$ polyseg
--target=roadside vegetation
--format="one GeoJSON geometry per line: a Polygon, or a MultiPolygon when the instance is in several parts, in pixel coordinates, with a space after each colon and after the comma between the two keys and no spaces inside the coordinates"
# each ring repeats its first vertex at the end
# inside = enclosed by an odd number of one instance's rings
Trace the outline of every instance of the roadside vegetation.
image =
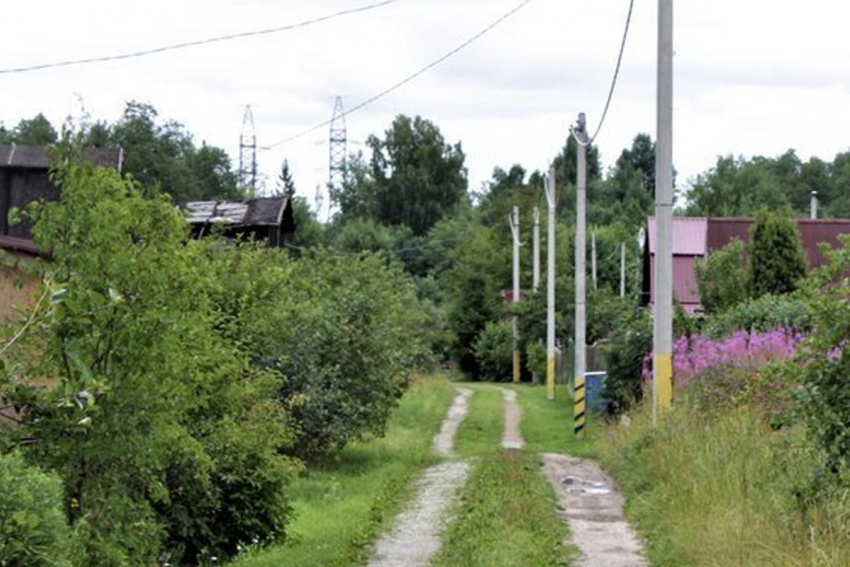
{"type": "MultiPolygon", "coordinates": [[[[698,565],[723,538],[753,543],[747,550],[731,545],[713,555],[729,564],[826,565],[846,563],[850,406],[845,349],[850,332],[845,276],[850,262],[843,252],[819,275],[807,273],[791,217],[807,214],[811,190],[818,190],[823,213],[850,216],[850,152],[804,162],[791,150],[776,158],[719,158],[716,166],[684,187],[687,215],[756,217],[751,238],[712,253],[696,274],[707,312],[698,319],[676,311],[676,406],[660,429],[646,426],[644,394],[652,332],[650,315],[641,302],[642,252],[636,236],[653,210],[655,144],[643,133],[604,166],[597,147],[588,147],[587,218],[596,242],[598,276],[587,292],[587,342],[598,346],[609,374],[603,392],[612,426],[590,417],[587,441],[575,441],[566,387],[554,403],[545,399],[545,389],[505,384],[514,339],[508,317],[517,317],[523,383],[544,374],[545,297],[532,289],[532,255],[522,250],[520,283],[526,297],[518,306],[505,303],[502,292],[511,287],[511,231],[505,219],[515,205],[520,208],[520,241],[531,243],[534,206],[544,211],[543,173],[504,163],[482,187],[469,188],[463,148],[426,118],[400,115],[349,159],[346,181],[329,192],[335,215],[321,223],[291,174],[300,165],[283,161],[279,178],[262,190],[291,198],[297,230],[280,250],[217,238],[192,240],[176,203],[194,199],[240,198],[247,195],[223,150],[195,143],[179,123],[161,120],[151,105],[131,101],[117,123],[77,123],[78,132],[59,134],[42,115],[0,131],[0,143],[54,145],[53,182],[61,188],[61,200],[10,212],[9,223],[24,221],[50,259],[38,267],[44,285],[32,289],[35,309],[0,329],[0,399],[23,423],[0,429],[0,471],[20,489],[0,502],[0,518],[14,518],[0,530],[0,564],[117,567],[188,566],[257,561],[336,565],[356,563],[405,495],[403,488],[415,471],[431,462],[430,441],[452,391],[444,381],[409,382],[411,374],[444,368],[456,379],[512,387],[523,410],[524,452],[501,452],[502,395],[482,384],[457,440],[457,453],[479,463],[461,504],[441,562],[471,561],[475,551],[494,545],[520,565],[520,547],[534,547],[540,566],[563,560],[548,544],[563,536],[532,455],[545,451],[602,457],[630,495],[630,511],[659,565],[698,565]],[[94,168],[80,160],[81,146],[124,148],[125,172],[94,168]],[[335,540],[317,540],[323,521],[342,528],[335,540]],[[533,529],[513,509],[536,518],[533,529]],[[624,413],[633,425],[614,425],[624,413]]],[[[551,156],[558,188],[556,215],[556,336],[569,366],[573,329],[576,141],[568,135],[551,156]]],[[[22,264],[12,257],[0,269],[16,273],[22,264]]]]}

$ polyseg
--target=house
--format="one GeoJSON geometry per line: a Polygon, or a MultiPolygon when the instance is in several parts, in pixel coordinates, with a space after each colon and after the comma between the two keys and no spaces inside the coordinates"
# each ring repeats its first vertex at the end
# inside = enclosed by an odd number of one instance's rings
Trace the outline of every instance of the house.
{"type": "MultiPolygon", "coordinates": [[[[749,230],[755,219],[749,218],[673,217],[673,298],[690,314],[702,311],[694,268],[696,262],[705,258],[713,251],[720,249],[736,238],[746,243],[749,238],[749,230]]],[[[797,219],[797,223],[809,268],[820,266],[828,262],[820,249],[820,244],[827,244],[833,247],[841,246],[837,236],[850,233],[850,219],[797,219]]],[[[649,217],[647,224],[643,256],[642,304],[653,304],[655,283],[656,223],[655,217],[649,217]]]]}
{"type": "MultiPolygon", "coordinates": [[[[58,200],[59,190],[49,178],[50,154],[44,147],[11,145],[0,145],[0,249],[24,252],[30,254],[37,253],[30,234],[31,225],[25,221],[15,225],[9,223],[8,212],[14,208],[22,210],[32,202],[58,200]]],[[[92,148],[84,152],[84,157],[96,165],[117,168],[120,172],[123,162],[123,151],[119,148],[92,148]]]]}
{"type": "Polygon", "coordinates": [[[286,235],[295,231],[295,226],[291,202],[286,196],[278,197],[254,198],[236,201],[205,201],[189,202],[181,206],[191,227],[193,236],[199,238],[209,234],[219,226],[226,238],[251,238],[268,243],[270,247],[284,247],[286,235]]]}

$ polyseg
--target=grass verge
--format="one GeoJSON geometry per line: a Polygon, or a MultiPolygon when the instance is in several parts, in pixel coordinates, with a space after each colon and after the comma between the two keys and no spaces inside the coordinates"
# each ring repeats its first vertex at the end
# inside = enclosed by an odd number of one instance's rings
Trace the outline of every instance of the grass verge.
{"type": "Polygon", "coordinates": [[[595,415],[589,415],[586,421],[585,438],[580,439],[575,436],[573,426],[573,404],[567,385],[556,385],[555,400],[548,400],[545,386],[519,385],[507,385],[517,393],[517,399],[522,413],[520,429],[526,444],[526,451],[538,453],[566,453],[577,457],[596,458],[596,441],[599,431],[603,430],[602,418],[595,415]]]}
{"type": "MultiPolygon", "coordinates": [[[[555,567],[568,565],[576,549],[562,544],[568,534],[567,527],[558,516],[555,493],[540,472],[541,465],[537,450],[503,450],[500,445],[504,422],[504,405],[502,393],[498,388],[488,384],[469,385],[477,392],[471,399],[467,418],[459,428],[456,440],[456,452],[461,456],[473,459],[474,469],[461,492],[454,513],[454,520],[444,535],[442,548],[432,563],[432,567],[513,567],[555,567]]],[[[537,389],[499,385],[516,389],[523,413],[522,424],[533,411],[525,409],[544,405],[535,399],[530,402],[527,397],[538,397],[537,389]]],[[[548,407],[545,419],[551,418],[554,427],[568,419],[566,407],[562,404],[548,407]]]]}
{"type": "Polygon", "coordinates": [[[291,486],[295,518],[290,528],[290,540],[283,545],[262,549],[249,549],[232,563],[232,567],[349,567],[363,564],[369,555],[371,545],[389,521],[406,501],[405,489],[417,472],[439,460],[431,451],[431,443],[455,394],[455,387],[442,377],[418,377],[400,403],[389,423],[387,435],[383,438],[352,444],[329,463],[312,469],[291,486]]]}
{"type": "Polygon", "coordinates": [[[567,565],[574,550],[561,544],[567,536],[567,527],[557,518],[554,492],[540,473],[539,457],[522,451],[499,449],[477,459],[475,469],[462,492],[455,520],[444,535],[442,548],[432,563],[432,567],[520,567],[555,567],[567,565]]]}
{"type": "Polygon", "coordinates": [[[829,566],[850,565],[850,493],[837,494],[803,509],[799,498],[804,495],[817,463],[802,430],[790,426],[775,431],[759,410],[750,406],[719,409],[710,415],[684,403],[675,407],[656,430],[646,407],[633,413],[631,427],[611,427],[600,439],[601,462],[612,473],[628,497],[627,515],[641,534],[649,541],[648,554],[654,566],[732,567],[829,566]]]}

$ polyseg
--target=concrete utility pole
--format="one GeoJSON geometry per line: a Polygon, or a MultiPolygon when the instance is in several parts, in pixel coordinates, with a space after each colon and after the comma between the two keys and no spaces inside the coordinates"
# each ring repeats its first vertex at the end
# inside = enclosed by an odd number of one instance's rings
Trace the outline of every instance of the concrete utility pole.
{"type": "Polygon", "coordinates": [[[671,405],[673,396],[672,377],[672,314],[673,277],[672,250],[673,237],[672,230],[672,187],[673,183],[672,146],[673,82],[673,0],[658,0],[658,38],[656,184],[656,239],[654,329],[653,397],[653,425],[657,424],[659,417],[671,405]]]}
{"type": "Polygon", "coordinates": [[[574,433],[583,438],[586,418],[585,381],[586,359],[586,160],[588,140],[584,113],[580,113],[573,134],[578,144],[577,153],[577,189],[575,255],[575,332],[574,383],[574,433]]]}
{"type": "MultiPolygon", "coordinates": [[[[533,207],[533,281],[532,286],[534,294],[538,293],[540,280],[540,223],[539,206],[533,207]]],[[[534,385],[539,385],[539,377],[535,371],[532,375],[532,381],[534,385]]]]}
{"type": "Polygon", "coordinates": [[[547,228],[548,232],[547,249],[547,382],[547,396],[549,400],[555,400],[555,257],[556,245],[555,241],[556,227],[555,215],[556,209],[556,191],[555,168],[551,165],[545,189],[548,207],[548,223],[547,228]]]}
{"type": "Polygon", "coordinates": [[[592,250],[591,258],[592,264],[592,279],[593,285],[595,290],[598,289],[597,276],[597,257],[596,238],[596,234],[594,230],[591,234],[591,238],[592,244],[591,246],[592,250]]]}
{"type": "Polygon", "coordinates": [[[623,298],[625,297],[625,290],[626,284],[625,280],[626,276],[626,255],[625,242],[621,242],[621,262],[620,293],[620,297],[623,298]]]}
{"type": "MultiPolygon", "coordinates": [[[[520,232],[519,207],[514,205],[510,219],[513,244],[513,295],[512,300],[514,311],[518,305],[520,293],[520,232]]],[[[514,341],[513,350],[513,383],[520,383],[520,363],[518,322],[516,314],[513,315],[513,337],[514,341]]]]}
{"type": "Polygon", "coordinates": [[[818,192],[815,190],[811,191],[810,216],[811,219],[818,219],[818,192]]]}

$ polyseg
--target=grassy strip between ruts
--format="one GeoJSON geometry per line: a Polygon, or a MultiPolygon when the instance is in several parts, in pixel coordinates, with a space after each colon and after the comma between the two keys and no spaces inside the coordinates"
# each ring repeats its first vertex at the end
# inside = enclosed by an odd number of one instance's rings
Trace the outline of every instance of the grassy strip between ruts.
{"type": "Polygon", "coordinates": [[[296,517],[290,529],[290,540],[282,545],[264,549],[249,549],[232,563],[232,567],[349,567],[365,563],[374,541],[411,496],[408,490],[416,473],[439,460],[431,450],[432,439],[437,432],[455,393],[455,387],[442,377],[420,377],[413,384],[393,414],[385,437],[351,445],[330,463],[310,470],[308,474],[296,481],[291,488],[296,517]]]}
{"type": "MultiPolygon", "coordinates": [[[[459,455],[474,458],[474,470],[461,492],[454,514],[454,520],[444,535],[442,549],[432,563],[433,567],[492,566],[554,567],[568,565],[575,552],[574,548],[562,545],[568,534],[567,526],[558,518],[554,491],[540,472],[540,461],[536,447],[544,444],[538,441],[530,451],[500,449],[500,443],[504,420],[504,404],[501,391],[491,385],[471,385],[476,391],[470,402],[469,414],[459,429],[455,447],[459,455]]],[[[545,405],[536,400],[541,396],[546,403],[544,388],[512,387],[518,394],[518,400],[524,412],[534,412],[536,407],[545,405]]],[[[547,407],[546,419],[553,420],[552,427],[571,418],[571,405],[560,404],[547,407]]],[[[547,429],[540,424],[533,428],[534,433],[547,429]]]]}

